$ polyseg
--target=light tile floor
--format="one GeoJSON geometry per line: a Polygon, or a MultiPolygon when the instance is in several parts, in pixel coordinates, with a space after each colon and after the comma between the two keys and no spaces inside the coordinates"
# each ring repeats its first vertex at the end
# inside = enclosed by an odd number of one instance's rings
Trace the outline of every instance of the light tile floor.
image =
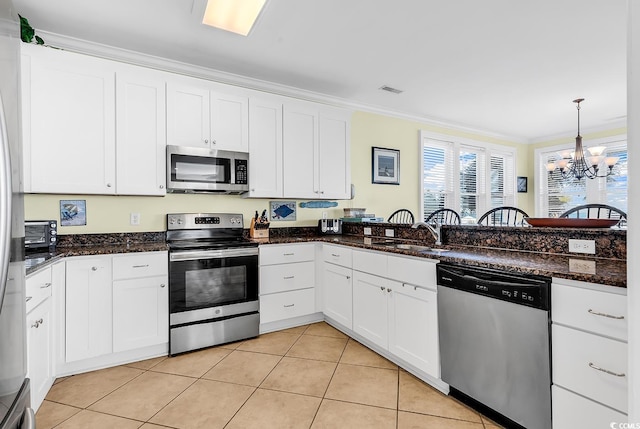
{"type": "Polygon", "coordinates": [[[162,357],[78,375],[57,380],[36,416],[38,429],[126,429],[130,428],[153,429],[171,428],[186,429],[248,429],[252,428],[269,429],[303,428],[308,429],[362,428],[401,429],[417,428],[496,429],[496,425],[475,411],[434,389],[382,357],[323,322],[263,335],[258,338],[190,353],[171,358],[162,357]]]}

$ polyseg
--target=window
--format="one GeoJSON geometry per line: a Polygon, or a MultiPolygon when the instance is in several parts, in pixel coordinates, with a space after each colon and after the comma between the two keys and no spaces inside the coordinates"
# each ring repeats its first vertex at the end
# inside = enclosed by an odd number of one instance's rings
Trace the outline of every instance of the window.
{"type": "Polygon", "coordinates": [[[606,155],[620,157],[611,176],[593,179],[584,178],[578,181],[574,178],[563,178],[557,169],[550,173],[546,169],[546,164],[560,158],[559,152],[571,150],[575,147],[573,143],[536,150],[537,169],[539,178],[537,187],[536,212],[539,217],[555,217],[560,215],[570,208],[585,204],[597,203],[608,204],[627,212],[627,147],[626,136],[618,136],[595,141],[585,142],[585,147],[594,146],[606,146],[606,155]]]}
{"type": "Polygon", "coordinates": [[[461,217],[473,218],[473,224],[477,218],[492,207],[515,204],[515,150],[508,147],[500,147],[477,141],[421,132],[422,148],[422,219],[440,208],[451,208],[460,213],[461,217]]]}

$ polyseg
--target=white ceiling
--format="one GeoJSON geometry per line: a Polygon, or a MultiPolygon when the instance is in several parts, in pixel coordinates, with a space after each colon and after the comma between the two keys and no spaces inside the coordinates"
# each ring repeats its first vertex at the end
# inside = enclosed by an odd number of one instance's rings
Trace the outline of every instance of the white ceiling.
{"type": "Polygon", "coordinates": [[[499,134],[521,141],[536,141],[552,135],[576,134],[575,98],[585,98],[581,111],[582,130],[613,127],[626,120],[626,0],[544,0],[526,1],[500,0],[270,0],[248,38],[199,24],[198,19],[205,0],[13,0],[16,8],[39,31],[55,33],[320,93],[374,108],[499,134]],[[405,91],[397,96],[377,89],[385,84],[405,91]]]}

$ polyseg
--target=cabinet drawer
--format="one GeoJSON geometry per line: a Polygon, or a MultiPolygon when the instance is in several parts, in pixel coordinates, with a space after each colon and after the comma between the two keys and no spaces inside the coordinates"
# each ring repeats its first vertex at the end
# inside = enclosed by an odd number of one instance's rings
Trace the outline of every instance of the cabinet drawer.
{"type": "Polygon", "coordinates": [[[168,261],[167,252],[150,252],[145,253],[118,255],[113,257],[113,279],[116,280],[120,279],[139,278],[153,276],[158,276],[167,275],[168,271],[168,261]]]}
{"type": "Polygon", "coordinates": [[[314,288],[307,289],[260,296],[260,321],[262,324],[286,319],[311,314],[315,311],[315,292],[314,288]]]}
{"type": "Polygon", "coordinates": [[[627,300],[626,295],[622,295],[553,283],[552,288],[552,318],[553,322],[608,336],[625,341],[627,340],[627,300]]]}
{"type": "Polygon", "coordinates": [[[304,243],[306,244],[296,244],[276,245],[260,246],[259,253],[260,265],[268,265],[288,263],[298,262],[313,261],[315,258],[315,248],[314,244],[304,243]]]}
{"type": "Polygon", "coordinates": [[[387,254],[380,252],[375,252],[353,251],[353,269],[367,273],[384,277],[387,277],[387,264],[388,258],[387,254]]]}
{"type": "Polygon", "coordinates": [[[580,428],[607,428],[611,427],[612,422],[628,422],[627,416],[602,405],[580,396],[554,385],[552,386],[553,418],[553,429],[580,428]]]}
{"type": "Polygon", "coordinates": [[[323,244],[323,258],[325,262],[327,262],[350,268],[352,267],[352,257],[353,251],[349,248],[341,246],[323,244]]]}
{"type": "Polygon", "coordinates": [[[307,288],[314,286],[314,262],[301,262],[299,263],[272,265],[260,267],[260,295],[289,291],[307,288]]]}
{"type": "Polygon", "coordinates": [[[26,311],[27,313],[37,306],[47,298],[51,296],[52,276],[52,271],[50,266],[49,266],[29,276],[26,280],[26,311]]]}
{"type": "Polygon", "coordinates": [[[622,342],[561,326],[552,325],[552,353],[553,383],[623,412],[627,411],[627,344],[622,342]],[[617,374],[625,374],[620,376],[607,373],[595,368],[601,368],[617,374]]]}
{"type": "Polygon", "coordinates": [[[403,283],[407,283],[425,287],[435,290],[437,289],[436,268],[436,263],[432,261],[415,259],[404,257],[388,256],[388,276],[393,279],[403,283]]]}

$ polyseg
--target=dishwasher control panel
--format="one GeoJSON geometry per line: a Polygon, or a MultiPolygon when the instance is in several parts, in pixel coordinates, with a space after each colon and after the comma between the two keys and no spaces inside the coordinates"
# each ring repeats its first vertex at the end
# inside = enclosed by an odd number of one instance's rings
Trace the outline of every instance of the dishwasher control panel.
{"type": "Polygon", "coordinates": [[[440,263],[437,267],[437,285],[443,286],[473,293],[532,307],[546,310],[550,308],[549,296],[550,279],[538,276],[522,276],[501,271],[476,267],[440,263]]]}

